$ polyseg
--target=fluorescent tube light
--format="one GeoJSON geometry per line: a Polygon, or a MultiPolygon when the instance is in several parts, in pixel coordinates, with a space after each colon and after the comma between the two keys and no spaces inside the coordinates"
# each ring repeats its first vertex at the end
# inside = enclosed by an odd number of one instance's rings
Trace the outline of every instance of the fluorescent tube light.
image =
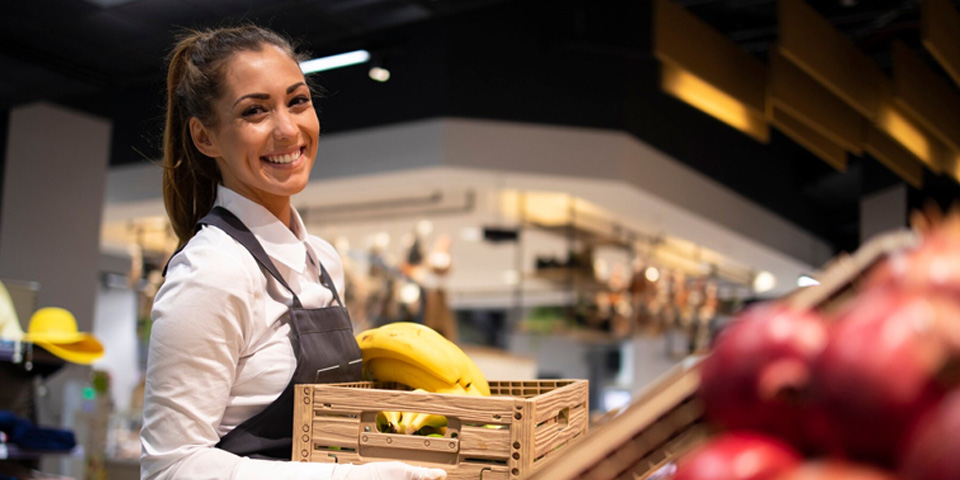
{"type": "Polygon", "coordinates": [[[370,53],[364,49],[350,52],[323,57],[302,62],[300,64],[301,69],[304,74],[319,72],[343,67],[367,62],[370,58],[370,53]]]}

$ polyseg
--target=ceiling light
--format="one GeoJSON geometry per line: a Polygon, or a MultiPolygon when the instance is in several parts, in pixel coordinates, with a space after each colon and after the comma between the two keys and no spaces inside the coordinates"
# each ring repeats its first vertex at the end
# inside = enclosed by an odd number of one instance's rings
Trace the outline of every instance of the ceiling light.
{"type": "Polygon", "coordinates": [[[355,51],[323,57],[305,61],[300,63],[301,71],[306,74],[329,70],[367,62],[370,58],[370,53],[365,50],[357,50],[355,51]]]}
{"type": "Polygon", "coordinates": [[[370,69],[368,74],[371,79],[380,82],[385,82],[389,80],[391,75],[389,70],[385,68],[379,66],[375,66],[370,69]]]}
{"type": "Polygon", "coordinates": [[[776,288],[776,278],[770,272],[762,271],[755,276],[753,283],[754,292],[761,293],[767,292],[776,288]]]}
{"type": "Polygon", "coordinates": [[[420,297],[420,288],[415,282],[407,282],[401,287],[399,296],[402,303],[409,305],[411,305],[419,301],[420,297]]]}
{"type": "Polygon", "coordinates": [[[806,287],[819,285],[821,283],[813,277],[806,275],[800,275],[797,280],[797,287],[806,287]]]}
{"type": "Polygon", "coordinates": [[[416,227],[416,231],[419,235],[424,237],[428,236],[433,232],[434,226],[430,220],[426,219],[422,219],[417,223],[416,227]]]}
{"type": "Polygon", "coordinates": [[[390,245],[390,235],[386,232],[378,232],[374,237],[374,246],[383,249],[390,245]]]}
{"type": "Polygon", "coordinates": [[[660,271],[656,268],[651,266],[645,270],[644,275],[647,280],[651,282],[657,282],[660,278],[660,271]]]}

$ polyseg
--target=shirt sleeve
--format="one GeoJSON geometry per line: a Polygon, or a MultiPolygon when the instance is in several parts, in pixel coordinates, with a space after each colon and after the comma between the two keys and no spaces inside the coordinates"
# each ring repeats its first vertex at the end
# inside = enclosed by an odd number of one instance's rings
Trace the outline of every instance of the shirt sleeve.
{"type": "Polygon", "coordinates": [[[215,447],[219,440],[217,429],[229,400],[238,363],[246,345],[245,336],[257,303],[263,301],[262,275],[253,259],[233,255],[239,246],[232,249],[199,238],[171,260],[165,282],[156,296],[152,312],[153,326],[151,333],[146,376],[142,435],[141,479],[246,479],[259,478],[316,479],[330,478],[332,470],[326,465],[258,460],[241,457],[215,447]]]}

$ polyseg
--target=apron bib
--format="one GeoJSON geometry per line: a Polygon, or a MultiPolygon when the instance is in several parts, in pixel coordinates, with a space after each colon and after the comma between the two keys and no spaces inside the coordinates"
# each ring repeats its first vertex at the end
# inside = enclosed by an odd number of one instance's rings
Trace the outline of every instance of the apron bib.
{"type": "Polygon", "coordinates": [[[275,278],[293,297],[293,306],[288,309],[293,348],[297,359],[297,366],[291,380],[277,399],[262,411],[245,421],[221,438],[216,447],[241,456],[289,460],[292,454],[292,437],[294,385],[304,383],[327,383],[360,381],[362,371],[362,359],[349,316],[328,273],[321,263],[321,284],[332,291],[335,302],[332,306],[317,308],[304,308],[297,296],[285,281],[256,238],[236,216],[222,207],[216,207],[197,224],[210,225],[223,230],[247,249],[266,273],[275,278]]]}

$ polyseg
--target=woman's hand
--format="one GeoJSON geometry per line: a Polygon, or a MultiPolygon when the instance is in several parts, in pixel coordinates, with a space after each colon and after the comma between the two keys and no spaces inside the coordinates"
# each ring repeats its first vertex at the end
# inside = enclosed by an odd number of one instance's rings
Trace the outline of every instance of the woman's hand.
{"type": "Polygon", "coordinates": [[[334,478],[345,480],[446,480],[446,471],[438,469],[412,466],[398,461],[377,462],[361,465],[344,465],[339,468],[350,467],[346,472],[346,476],[340,477],[335,475],[334,478]]]}

